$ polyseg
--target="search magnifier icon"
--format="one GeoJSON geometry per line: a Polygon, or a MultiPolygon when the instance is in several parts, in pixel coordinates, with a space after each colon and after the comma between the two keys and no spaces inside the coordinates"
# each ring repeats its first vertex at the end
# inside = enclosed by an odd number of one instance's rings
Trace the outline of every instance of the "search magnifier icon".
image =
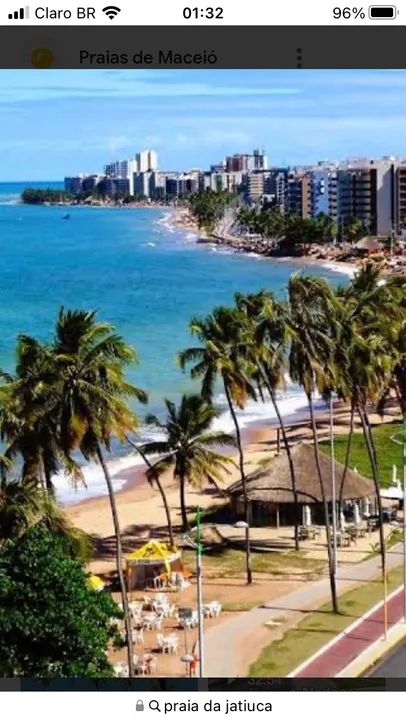
{"type": "Polygon", "coordinates": [[[151,700],[149,703],[149,709],[155,711],[161,712],[159,704],[160,703],[156,700],[151,700]]]}

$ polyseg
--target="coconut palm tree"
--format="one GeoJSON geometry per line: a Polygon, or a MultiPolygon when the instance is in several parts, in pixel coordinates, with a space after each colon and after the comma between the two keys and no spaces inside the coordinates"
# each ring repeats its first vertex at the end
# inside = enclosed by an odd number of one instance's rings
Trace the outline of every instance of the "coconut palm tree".
{"type": "MultiPolygon", "coordinates": [[[[243,488],[245,522],[250,525],[250,513],[244,462],[244,453],[240,428],[236,411],[245,407],[248,398],[256,399],[256,391],[250,378],[253,370],[242,357],[241,346],[241,314],[236,310],[224,307],[217,307],[206,319],[194,318],[190,324],[190,333],[199,340],[202,345],[185,350],[178,355],[182,370],[194,362],[190,377],[202,380],[202,398],[212,403],[216,380],[221,380],[235,430],[238,450],[240,476],[243,488]]],[[[252,584],[252,568],[249,533],[246,533],[246,565],[247,583],[252,584]]]]}
{"type": "Polygon", "coordinates": [[[115,534],[117,568],[122,598],[128,654],[129,674],[134,675],[131,628],[126,587],[123,570],[123,557],[120,526],[112,481],[102,448],[110,451],[113,438],[123,443],[128,434],[134,432],[137,425],[137,418],[129,408],[128,399],[134,399],[143,403],[147,400],[146,394],[125,379],[126,366],[137,361],[136,353],[107,323],[97,322],[95,313],[83,311],[65,311],[62,307],[57,320],[55,334],[50,350],[52,361],[52,395],[58,430],[58,443],[67,458],[76,450],[80,450],[86,460],[96,460],[102,468],[108,491],[115,534]]]}
{"type": "Polygon", "coordinates": [[[338,611],[338,604],[329,515],[329,509],[320,464],[317,428],[314,411],[314,395],[317,389],[326,387],[330,384],[333,367],[333,346],[326,321],[329,316],[329,309],[333,304],[333,296],[327,282],[319,277],[291,275],[288,286],[289,308],[289,333],[290,337],[289,360],[290,378],[304,389],[308,403],[313,437],[315,458],[324,510],[331,594],[334,613],[338,611]]]}
{"type": "Polygon", "coordinates": [[[62,454],[57,438],[56,417],[53,411],[51,360],[49,349],[33,338],[22,335],[18,339],[16,351],[17,360],[15,374],[0,373],[2,383],[0,387],[0,437],[5,446],[4,459],[12,461],[19,455],[23,462],[21,474],[22,481],[29,484],[33,483],[42,487],[44,494],[55,495],[52,479],[61,465],[74,482],[81,478],[80,470],[75,462],[62,454]]]}
{"type": "Polygon", "coordinates": [[[369,262],[364,265],[343,294],[343,298],[346,311],[346,359],[344,363],[346,379],[353,407],[357,410],[361,423],[371,467],[379,516],[380,547],[383,577],[386,575],[386,559],[378,460],[373,436],[370,425],[368,407],[371,403],[377,405],[391,384],[401,359],[400,349],[397,345],[398,333],[404,319],[401,308],[393,294],[394,287],[382,282],[379,265],[369,262]]]}
{"type": "Polygon", "coordinates": [[[150,462],[150,461],[140,445],[135,444],[128,436],[127,438],[128,442],[140,456],[147,466],[148,470],[146,473],[147,480],[152,487],[156,486],[161,496],[166,516],[170,544],[172,547],[175,545],[173,528],[169,506],[164,487],[161,481],[159,472],[157,472],[154,464],[150,462]]]}
{"type": "Polygon", "coordinates": [[[152,474],[154,479],[172,467],[174,477],[179,483],[182,530],[186,531],[189,527],[186,502],[186,486],[187,482],[199,488],[205,480],[216,483],[223,480],[224,474],[229,472],[229,465],[233,463],[230,458],[215,452],[212,447],[235,444],[233,438],[224,432],[211,430],[212,422],[220,415],[213,406],[205,402],[200,395],[184,395],[178,407],[166,398],[167,417],[164,423],[154,415],[148,415],[145,422],[160,429],[165,434],[166,440],[147,443],[141,446],[141,452],[145,455],[159,455],[159,459],[148,472],[152,474]]]}
{"type": "Polygon", "coordinates": [[[41,497],[40,492],[34,483],[23,483],[16,479],[10,480],[4,474],[0,481],[0,542],[18,537],[26,530],[37,516],[40,511],[41,505],[41,497]]]}
{"type": "Polygon", "coordinates": [[[287,309],[285,305],[277,301],[273,295],[268,290],[252,295],[236,294],[235,299],[238,310],[245,315],[245,324],[241,346],[250,359],[250,364],[254,369],[253,378],[258,384],[259,394],[263,387],[268,392],[278,420],[289,464],[295,509],[295,548],[299,551],[299,506],[295,471],[285,424],[278,404],[277,395],[278,389],[286,386],[285,376],[286,366],[287,330],[287,309]]]}

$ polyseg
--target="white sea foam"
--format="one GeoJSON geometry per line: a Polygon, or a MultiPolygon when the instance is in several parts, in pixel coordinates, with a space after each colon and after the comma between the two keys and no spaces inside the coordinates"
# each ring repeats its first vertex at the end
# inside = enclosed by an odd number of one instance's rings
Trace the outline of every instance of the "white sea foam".
{"type": "MultiPolygon", "coordinates": [[[[64,505],[70,505],[75,504],[84,500],[100,496],[107,494],[106,483],[102,469],[97,463],[89,463],[82,468],[84,476],[85,482],[77,487],[73,487],[69,478],[63,475],[58,475],[53,478],[53,482],[55,486],[58,501],[64,505]]],[[[112,477],[113,487],[116,492],[124,488],[128,478],[123,477],[122,473],[132,468],[137,468],[143,464],[142,458],[134,451],[133,453],[119,457],[115,457],[107,461],[108,468],[112,477]]],[[[164,439],[162,431],[158,428],[147,426],[141,426],[139,433],[139,442],[142,443],[154,441],[159,441],[164,439]]]]}
{"type": "MultiPolygon", "coordinates": [[[[61,475],[55,476],[53,480],[56,490],[57,499],[64,505],[71,505],[90,498],[101,496],[107,494],[106,483],[101,467],[93,462],[82,468],[85,480],[85,485],[81,484],[75,489],[67,476],[61,475]]],[[[134,455],[129,455],[119,458],[115,458],[108,462],[108,465],[112,478],[113,487],[116,492],[122,489],[126,483],[126,479],[120,475],[121,472],[142,464],[142,459],[134,455]]]]}
{"type": "MultiPolygon", "coordinates": [[[[249,401],[244,410],[237,410],[236,414],[241,428],[243,429],[256,424],[258,425],[269,424],[276,420],[276,414],[272,402],[265,397],[265,402],[259,401],[249,401]]],[[[278,396],[278,405],[282,418],[296,414],[302,414],[307,417],[307,402],[305,394],[299,389],[296,390],[293,388],[278,396]]],[[[224,409],[220,417],[214,422],[213,427],[216,430],[221,430],[231,433],[235,430],[232,418],[227,406],[225,396],[221,394],[216,399],[217,404],[224,409]]],[[[315,404],[316,410],[325,406],[320,399],[316,397],[315,404]]]]}
{"type": "Polygon", "coordinates": [[[322,263],[322,267],[331,271],[345,275],[353,279],[357,271],[357,267],[338,263],[330,262],[322,263]]]}
{"type": "MultiPolygon", "coordinates": [[[[93,463],[89,464],[83,468],[86,486],[81,485],[76,489],[71,486],[69,479],[63,476],[55,476],[54,481],[58,500],[65,505],[71,505],[90,498],[106,495],[107,491],[103,472],[100,466],[93,463]]],[[[276,413],[270,400],[260,401],[249,401],[244,410],[237,410],[237,416],[242,430],[254,425],[262,426],[271,425],[276,419],[276,413]]],[[[285,418],[292,415],[307,418],[307,403],[305,395],[301,390],[291,385],[285,393],[279,394],[278,403],[281,414],[285,418]]],[[[127,480],[121,473],[144,463],[138,454],[133,453],[128,455],[114,458],[108,461],[108,465],[112,478],[115,491],[121,490],[125,485],[127,480]]],[[[227,406],[225,395],[220,393],[215,400],[215,404],[221,410],[221,415],[214,421],[212,429],[234,434],[234,426],[232,418],[227,406]]],[[[139,434],[141,442],[158,441],[163,439],[162,431],[152,427],[142,426],[139,434]]],[[[315,397],[315,410],[323,409],[325,406],[321,398],[315,397]]]]}

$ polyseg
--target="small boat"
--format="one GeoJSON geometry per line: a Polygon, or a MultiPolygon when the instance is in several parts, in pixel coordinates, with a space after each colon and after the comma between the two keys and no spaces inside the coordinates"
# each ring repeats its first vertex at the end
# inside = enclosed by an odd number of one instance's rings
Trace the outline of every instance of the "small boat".
{"type": "Polygon", "coordinates": [[[63,220],[68,220],[70,219],[70,215],[69,214],[65,214],[63,217],[63,220]]]}

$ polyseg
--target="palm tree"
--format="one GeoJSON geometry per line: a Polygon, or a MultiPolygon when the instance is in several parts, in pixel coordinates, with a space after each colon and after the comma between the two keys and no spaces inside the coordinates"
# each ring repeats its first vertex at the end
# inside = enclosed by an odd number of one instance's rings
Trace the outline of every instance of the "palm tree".
{"type": "Polygon", "coordinates": [[[42,487],[44,494],[54,495],[53,479],[61,464],[74,483],[83,478],[76,463],[61,452],[57,438],[56,418],[53,410],[51,364],[50,350],[35,339],[22,335],[18,338],[16,353],[17,358],[15,374],[0,373],[3,382],[0,388],[0,437],[5,446],[4,455],[5,460],[13,461],[18,455],[22,457],[23,462],[21,475],[23,482],[35,484],[42,487]]]}
{"type": "Polygon", "coordinates": [[[0,480],[0,542],[7,540],[14,540],[22,535],[32,526],[41,524],[48,528],[52,533],[62,539],[66,553],[83,564],[90,560],[92,548],[92,544],[88,535],[73,525],[68,518],[60,509],[52,498],[45,496],[35,482],[18,479],[10,479],[4,476],[0,480]]]}
{"type": "Polygon", "coordinates": [[[179,483],[182,530],[186,531],[189,527],[186,503],[186,482],[200,488],[204,480],[216,483],[222,480],[225,473],[229,472],[228,467],[232,462],[230,458],[217,453],[210,448],[225,445],[234,445],[233,437],[220,431],[215,432],[210,430],[213,421],[218,417],[219,413],[199,395],[184,395],[178,407],[166,398],[167,417],[165,423],[154,415],[147,416],[146,422],[160,429],[166,436],[166,440],[147,443],[140,448],[143,455],[159,455],[159,458],[149,471],[154,479],[172,467],[174,477],[179,483]]]}
{"type": "Polygon", "coordinates": [[[5,540],[13,539],[18,537],[32,524],[33,520],[37,517],[41,507],[41,496],[39,491],[34,483],[23,483],[16,479],[11,480],[4,476],[0,479],[0,543],[5,540]]]}
{"type": "Polygon", "coordinates": [[[272,293],[265,291],[252,295],[237,294],[235,298],[237,307],[245,316],[245,326],[241,346],[250,359],[250,363],[254,370],[253,379],[257,380],[259,393],[264,386],[269,395],[277,417],[282,434],[283,441],[289,464],[295,509],[295,548],[299,551],[299,506],[295,471],[285,424],[279,408],[277,397],[277,390],[285,385],[285,375],[286,365],[285,358],[287,342],[287,308],[276,300],[272,293]]]}
{"type": "Polygon", "coordinates": [[[352,403],[359,415],[369,458],[374,485],[379,518],[380,547],[383,578],[386,578],[386,557],[383,525],[379,470],[376,450],[368,414],[368,404],[377,404],[390,386],[401,356],[396,343],[398,330],[404,320],[400,304],[396,302],[393,293],[393,287],[381,283],[380,267],[369,261],[356,276],[344,294],[347,316],[346,375],[352,403]]]}
{"type": "Polygon", "coordinates": [[[148,470],[146,473],[147,480],[152,487],[156,485],[161,496],[166,516],[170,544],[173,548],[175,545],[174,536],[170,510],[164,487],[160,478],[159,472],[157,472],[154,464],[150,462],[150,461],[140,445],[136,445],[131,439],[127,437],[127,440],[140,456],[147,466],[148,470]]]}
{"type": "MultiPolygon", "coordinates": [[[[220,379],[223,385],[227,403],[235,429],[238,451],[240,476],[243,488],[244,508],[245,521],[248,527],[250,523],[250,510],[247,489],[243,447],[241,433],[235,408],[241,409],[245,407],[248,398],[256,399],[256,393],[250,378],[253,371],[242,358],[241,345],[241,316],[239,312],[233,309],[218,306],[206,319],[195,318],[191,320],[190,327],[191,334],[199,340],[202,345],[182,351],[179,355],[179,359],[182,369],[194,362],[190,377],[202,379],[202,398],[208,402],[212,402],[216,380],[220,379]]],[[[247,531],[246,538],[246,565],[247,583],[252,584],[252,567],[249,534],[247,531]]]]}
{"type": "Polygon", "coordinates": [[[332,550],[329,510],[320,464],[317,428],[315,419],[313,399],[316,389],[326,387],[330,380],[333,369],[333,348],[326,321],[333,301],[332,293],[327,283],[322,278],[292,275],[289,281],[288,288],[290,314],[289,323],[290,344],[289,357],[290,378],[304,389],[308,403],[313,437],[315,458],[324,510],[331,594],[334,613],[338,611],[338,604],[334,564],[332,550]]]}
{"type": "Polygon", "coordinates": [[[78,448],[86,460],[95,460],[101,464],[108,490],[116,541],[116,556],[126,632],[129,672],[130,676],[134,675],[131,628],[126,587],[123,569],[123,557],[120,526],[112,480],[103,452],[103,448],[110,452],[112,437],[123,443],[127,435],[136,429],[137,419],[127,404],[130,398],[144,403],[147,399],[146,394],[125,379],[125,370],[129,364],[137,361],[136,353],[114,330],[111,325],[96,321],[95,312],[77,311],[66,311],[62,308],[58,317],[54,338],[50,351],[52,359],[52,394],[58,425],[58,443],[67,458],[78,448]]]}

